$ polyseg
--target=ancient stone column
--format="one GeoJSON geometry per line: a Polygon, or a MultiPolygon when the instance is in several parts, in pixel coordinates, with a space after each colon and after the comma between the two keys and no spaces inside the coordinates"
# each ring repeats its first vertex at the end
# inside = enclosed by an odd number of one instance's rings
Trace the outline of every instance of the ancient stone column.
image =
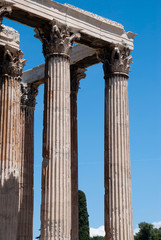
{"type": "Polygon", "coordinates": [[[19,179],[20,175],[19,171],[20,159],[20,99],[21,97],[20,84],[22,72],[25,61],[22,60],[23,54],[18,48],[19,34],[14,30],[6,26],[2,25],[0,35],[0,210],[0,239],[12,240],[16,240],[18,219],[19,190],[19,179]]]}
{"type": "Polygon", "coordinates": [[[32,84],[21,84],[21,125],[20,123],[21,131],[20,137],[21,139],[21,153],[20,176],[20,181],[19,185],[20,189],[19,194],[19,212],[18,227],[17,240],[33,240],[33,183],[34,177],[33,173],[34,167],[34,113],[36,102],[36,98],[38,91],[36,86],[32,84]]]}
{"type": "Polygon", "coordinates": [[[71,239],[74,240],[78,240],[79,238],[79,225],[78,206],[78,144],[77,125],[77,97],[79,86],[79,81],[87,76],[86,75],[85,73],[86,69],[82,68],[79,68],[75,66],[71,66],[71,179],[72,205],[72,235],[71,239]]]}
{"type": "Polygon", "coordinates": [[[72,34],[66,26],[61,26],[53,21],[48,25],[44,26],[43,29],[37,29],[37,37],[40,38],[43,44],[43,51],[46,62],[46,76],[44,100],[44,108],[43,153],[42,180],[42,194],[41,217],[41,240],[57,240],[59,239],[66,240],[71,240],[71,139],[70,108],[70,51],[72,46],[72,42],[75,38],[79,38],[81,34],[72,34]]]}
{"type": "Polygon", "coordinates": [[[129,135],[129,122],[128,99],[128,76],[130,65],[132,58],[130,55],[130,50],[123,46],[117,45],[104,50],[101,58],[103,62],[105,77],[105,222],[106,240],[133,240],[132,213],[131,186],[130,154],[129,135]]]}

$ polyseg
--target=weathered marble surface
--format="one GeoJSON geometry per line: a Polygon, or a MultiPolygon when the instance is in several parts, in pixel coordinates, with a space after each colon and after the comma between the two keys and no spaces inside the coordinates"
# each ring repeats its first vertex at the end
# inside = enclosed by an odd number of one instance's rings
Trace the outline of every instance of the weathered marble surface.
{"type": "MultiPolygon", "coordinates": [[[[76,45],[72,48],[71,53],[71,57],[70,64],[73,65],[84,65],[81,63],[87,61],[87,67],[89,63],[89,66],[99,62],[98,58],[97,60],[96,52],[95,50],[82,45],[76,45]],[[91,64],[90,58],[91,56],[93,61],[93,55],[95,55],[95,59],[91,64]],[[89,60],[86,60],[87,59],[89,60]]],[[[24,83],[34,83],[40,84],[44,83],[45,79],[45,64],[42,64],[30,70],[23,72],[22,78],[24,83]]]]}
{"type": "Polygon", "coordinates": [[[105,76],[105,222],[106,240],[133,240],[132,211],[131,184],[130,154],[129,135],[129,122],[128,99],[128,76],[130,65],[132,58],[130,55],[130,51],[124,47],[120,46],[116,46],[110,50],[110,48],[103,52],[101,56],[103,64],[105,76]]]}
{"type": "MultiPolygon", "coordinates": [[[[45,65],[24,73],[24,82],[34,82],[38,85],[45,82],[44,111],[42,186],[41,227],[41,240],[78,240],[78,209],[77,205],[78,175],[77,124],[77,93],[79,85],[78,81],[72,82],[76,75],[70,79],[70,64],[78,69],[87,67],[102,61],[104,69],[106,82],[105,89],[105,227],[107,240],[133,240],[130,162],[129,137],[128,94],[128,76],[131,60],[130,52],[133,48],[134,34],[130,32],[125,32],[124,27],[120,24],[67,4],[63,5],[50,0],[0,0],[0,25],[0,110],[0,119],[1,123],[0,130],[0,175],[1,191],[0,204],[2,208],[2,213],[0,217],[0,238],[9,240],[32,239],[33,195],[33,125],[34,117],[33,108],[26,109],[27,103],[20,115],[20,82],[24,64],[23,55],[19,48],[19,34],[12,29],[1,25],[3,17],[10,12],[9,18],[35,28],[36,37],[40,39],[43,45],[43,51],[45,58],[45,65]],[[71,50],[73,41],[87,46],[76,45],[70,62],[71,50]],[[30,128],[25,137],[26,128],[30,128]],[[32,207],[29,212],[29,204],[32,207]]],[[[82,78],[82,71],[78,72],[77,78],[82,78]]],[[[28,100],[26,94],[22,100],[28,100]]]]}
{"type": "MultiPolygon", "coordinates": [[[[125,44],[133,51],[133,40],[136,35],[130,32],[125,32],[124,27],[120,24],[116,22],[106,19],[94,14],[75,7],[68,4],[60,4],[54,1],[48,0],[11,0],[11,2],[17,11],[12,12],[9,18],[25,24],[32,27],[39,27],[45,23],[54,19],[62,24],[67,25],[71,27],[72,31],[81,31],[81,39],[78,41],[84,44],[90,46],[94,48],[103,47],[108,43],[119,44],[125,44]],[[26,14],[29,16],[26,19],[26,14]]],[[[1,0],[0,4],[4,4],[7,0],[1,0]]]]}
{"type": "Polygon", "coordinates": [[[20,149],[21,145],[20,140],[20,102],[21,94],[20,83],[22,71],[22,66],[24,65],[24,61],[22,59],[22,53],[16,50],[12,51],[7,47],[0,46],[0,59],[1,63],[0,68],[0,129],[0,192],[0,205],[1,209],[0,220],[0,239],[16,240],[17,234],[18,221],[19,207],[19,190],[20,168],[21,159],[20,156],[20,149]]]}
{"type": "Polygon", "coordinates": [[[7,45],[12,49],[17,49],[18,51],[19,47],[19,33],[17,31],[10,27],[6,26],[2,24],[2,26],[1,24],[2,30],[0,32],[0,46],[3,46],[7,45]]]}
{"type": "Polygon", "coordinates": [[[78,202],[78,147],[77,118],[77,96],[79,88],[80,83],[79,83],[81,79],[85,79],[86,75],[85,73],[86,69],[73,66],[72,65],[70,69],[71,81],[71,92],[70,96],[71,114],[71,198],[72,208],[71,212],[72,220],[72,227],[71,240],[78,240],[79,238],[79,221],[78,202]]]}
{"type": "Polygon", "coordinates": [[[70,103],[70,53],[72,46],[72,41],[76,38],[80,38],[80,34],[76,33],[71,35],[68,28],[61,26],[61,27],[54,22],[49,25],[47,25],[42,29],[37,29],[37,33],[36,37],[40,39],[43,44],[43,51],[46,61],[46,74],[44,101],[44,118],[43,141],[43,153],[42,176],[42,193],[41,216],[41,240],[57,240],[62,239],[71,240],[71,127],[70,120],[71,116],[70,114],[71,110],[70,103]]]}
{"type": "Polygon", "coordinates": [[[21,103],[20,126],[20,169],[19,192],[19,210],[18,223],[17,236],[17,240],[33,240],[33,205],[34,193],[33,189],[34,171],[34,113],[36,101],[36,97],[38,93],[37,87],[32,84],[21,84],[21,103]]]}
{"type": "MultiPolygon", "coordinates": [[[[21,156],[21,141],[20,136],[21,132],[20,125],[20,114],[21,92],[21,84],[20,84],[22,72],[25,62],[23,59],[23,53],[19,49],[19,36],[18,32],[11,28],[0,24],[0,124],[1,122],[0,129],[0,207],[1,211],[0,218],[0,239],[15,240],[17,239],[17,234],[19,211],[19,196],[21,156]]],[[[7,8],[0,8],[0,18],[2,23],[3,14],[11,11],[7,8]]]]}

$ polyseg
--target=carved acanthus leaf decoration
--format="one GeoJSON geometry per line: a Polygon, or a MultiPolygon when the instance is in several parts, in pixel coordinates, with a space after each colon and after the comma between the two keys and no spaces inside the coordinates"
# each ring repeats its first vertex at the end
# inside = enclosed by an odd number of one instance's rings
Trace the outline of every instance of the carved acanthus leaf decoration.
{"type": "Polygon", "coordinates": [[[45,57],[49,57],[47,56],[54,54],[59,54],[70,55],[70,51],[72,47],[73,41],[80,38],[80,33],[71,33],[70,29],[66,26],[63,26],[54,21],[51,21],[50,24],[45,25],[43,28],[35,29],[36,34],[35,37],[39,39],[40,39],[43,44],[43,53],[45,57]]]}
{"type": "Polygon", "coordinates": [[[21,106],[25,106],[34,108],[36,104],[36,97],[38,93],[38,89],[35,85],[31,84],[23,84],[25,83],[21,84],[21,106]]]}
{"type": "Polygon", "coordinates": [[[3,61],[2,59],[1,68],[1,72],[2,74],[6,74],[13,77],[20,78],[21,78],[23,69],[25,65],[26,60],[23,59],[24,54],[23,54],[21,50],[20,50],[13,52],[7,47],[5,47],[4,52],[3,61]]]}
{"type": "Polygon", "coordinates": [[[86,71],[88,70],[84,68],[79,68],[75,66],[71,66],[70,73],[71,71],[71,92],[77,94],[80,87],[79,88],[80,84],[80,80],[85,78],[86,76],[85,70],[86,71]]]}
{"type": "Polygon", "coordinates": [[[116,45],[113,47],[107,48],[102,50],[98,52],[98,57],[103,63],[105,78],[109,75],[115,73],[119,73],[126,74],[128,75],[130,67],[130,65],[132,62],[132,57],[130,54],[130,49],[125,46],[120,45],[116,45]]]}

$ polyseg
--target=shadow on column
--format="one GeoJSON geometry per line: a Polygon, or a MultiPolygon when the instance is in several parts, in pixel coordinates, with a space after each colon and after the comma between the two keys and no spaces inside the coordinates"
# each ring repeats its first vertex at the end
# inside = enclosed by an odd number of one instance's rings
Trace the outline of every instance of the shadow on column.
{"type": "MultiPolygon", "coordinates": [[[[15,172],[13,174],[12,172],[8,178],[9,179],[4,180],[3,185],[1,180],[0,191],[0,239],[5,240],[16,240],[17,231],[18,217],[19,193],[18,195],[19,189],[18,177],[14,176],[15,172]]],[[[2,173],[1,172],[1,177],[2,178],[2,173]]]]}
{"type": "Polygon", "coordinates": [[[34,119],[34,111],[31,109],[24,108],[22,111],[22,141],[21,163],[20,190],[20,200],[19,198],[20,204],[19,208],[18,225],[17,240],[32,240],[33,234],[33,171],[34,145],[33,141],[34,129],[33,123],[34,119]]]}

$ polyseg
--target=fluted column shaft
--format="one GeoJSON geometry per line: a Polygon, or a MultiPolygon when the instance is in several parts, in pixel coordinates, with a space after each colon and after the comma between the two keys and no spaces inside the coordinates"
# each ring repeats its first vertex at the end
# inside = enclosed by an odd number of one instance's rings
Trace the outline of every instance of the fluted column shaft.
{"type": "Polygon", "coordinates": [[[1,208],[0,221],[0,239],[16,240],[18,220],[19,191],[19,179],[20,175],[19,171],[20,159],[20,95],[21,97],[20,88],[20,75],[22,74],[23,62],[20,58],[24,55],[19,51],[12,51],[7,47],[0,47],[0,59],[1,63],[0,70],[0,204],[1,208]]]}
{"type": "Polygon", "coordinates": [[[131,59],[130,52],[127,48],[120,46],[116,46],[110,51],[108,48],[108,54],[104,57],[105,87],[105,222],[106,240],[133,240],[132,213],[131,186],[130,152],[129,137],[129,122],[128,99],[128,75],[131,59]]]}
{"type": "Polygon", "coordinates": [[[34,118],[35,102],[36,104],[35,98],[38,92],[36,87],[31,84],[22,84],[21,89],[21,123],[20,127],[21,127],[21,154],[20,177],[20,181],[19,204],[19,216],[18,227],[17,240],[32,240],[33,238],[33,185],[34,155],[34,118]]]}
{"type": "Polygon", "coordinates": [[[70,83],[69,60],[65,57],[56,55],[50,58],[47,63],[48,74],[48,78],[45,84],[44,113],[44,130],[43,153],[42,182],[42,197],[41,220],[41,239],[45,240],[70,239],[71,229],[71,155],[70,150],[71,146],[70,135],[70,83]]]}
{"type": "Polygon", "coordinates": [[[0,204],[1,208],[0,223],[0,238],[9,240],[16,239],[18,218],[18,204],[19,182],[19,173],[20,153],[19,130],[20,118],[19,120],[20,112],[20,83],[12,78],[4,77],[0,77],[0,106],[1,110],[0,115],[0,124],[1,122],[0,131],[0,180],[1,184],[0,189],[0,204]]]}
{"type": "Polygon", "coordinates": [[[71,93],[71,182],[72,200],[72,240],[78,240],[79,238],[79,233],[78,206],[78,144],[77,125],[77,95],[73,93],[71,93]]]}
{"type": "Polygon", "coordinates": [[[133,239],[133,236],[131,235],[132,227],[132,220],[131,191],[131,182],[130,165],[129,142],[129,126],[128,103],[128,96],[127,92],[128,84],[128,78],[120,75],[113,75],[106,80],[105,95],[105,202],[106,232],[111,234],[113,237],[106,239],[111,239],[126,240],[133,239]]]}
{"type": "Polygon", "coordinates": [[[44,240],[71,240],[71,131],[70,116],[71,118],[70,109],[70,50],[72,45],[72,41],[78,36],[75,34],[71,34],[67,27],[63,27],[53,21],[49,25],[45,25],[43,29],[36,29],[37,36],[43,43],[43,50],[46,61],[46,76],[44,100],[44,113],[43,146],[42,186],[42,194],[41,217],[41,239],[44,240]]]}
{"type": "Polygon", "coordinates": [[[74,240],[78,240],[79,238],[79,223],[78,204],[78,143],[77,122],[77,97],[79,86],[79,82],[81,79],[86,77],[85,73],[86,69],[82,69],[74,66],[71,66],[71,99],[70,97],[71,105],[71,184],[72,200],[71,198],[72,206],[72,235],[71,239],[74,240]]]}

